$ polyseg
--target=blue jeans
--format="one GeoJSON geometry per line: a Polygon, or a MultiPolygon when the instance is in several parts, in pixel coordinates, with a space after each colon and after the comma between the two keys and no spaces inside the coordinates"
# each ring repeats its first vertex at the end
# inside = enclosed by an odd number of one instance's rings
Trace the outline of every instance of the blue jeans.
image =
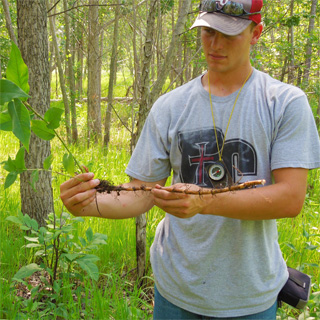
{"type": "Polygon", "coordinates": [[[176,306],[168,301],[160,295],[155,285],[155,294],[154,299],[155,303],[153,315],[153,320],[164,320],[183,319],[187,320],[192,319],[215,320],[219,319],[224,320],[236,320],[240,319],[244,320],[249,319],[264,320],[262,319],[274,320],[276,319],[277,307],[277,300],[272,307],[260,313],[237,317],[220,318],[203,316],[187,311],[181,308],[176,306]]]}

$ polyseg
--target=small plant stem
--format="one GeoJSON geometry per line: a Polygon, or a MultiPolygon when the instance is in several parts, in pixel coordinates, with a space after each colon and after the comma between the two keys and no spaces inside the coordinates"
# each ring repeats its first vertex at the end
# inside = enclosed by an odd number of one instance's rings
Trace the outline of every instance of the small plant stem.
{"type": "MultiPolygon", "coordinates": [[[[78,162],[66,144],[60,136],[55,129],[52,129],[55,135],[60,141],[68,153],[71,154],[71,155],[75,162],[78,167],[83,174],[84,170],[80,164],[78,162]]],[[[35,114],[42,120],[47,124],[49,123],[27,102],[25,101],[22,103],[31,111],[35,114]]]]}

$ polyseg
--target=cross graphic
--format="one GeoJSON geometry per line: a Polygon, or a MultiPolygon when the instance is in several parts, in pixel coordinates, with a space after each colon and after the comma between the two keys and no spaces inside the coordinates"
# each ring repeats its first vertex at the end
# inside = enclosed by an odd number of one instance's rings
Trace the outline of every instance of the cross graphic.
{"type": "Polygon", "coordinates": [[[189,158],[189,164],[190,166],[194,165],[198,165],[196,172],[196,184],[202,186],[206,186],[205,182],[204,181],[204,174],[205,164],[214,161],[214,154],[206,154],[206,150],[208,142],[203,142],[201,143],[196,143],[197,146],[199,150],[199,155],[195,156],[188,156],[189,158]]]}

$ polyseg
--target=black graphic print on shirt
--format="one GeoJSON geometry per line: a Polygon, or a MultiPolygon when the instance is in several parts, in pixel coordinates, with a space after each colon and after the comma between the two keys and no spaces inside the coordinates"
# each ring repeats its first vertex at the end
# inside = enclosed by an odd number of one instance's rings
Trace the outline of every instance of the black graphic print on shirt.
{"type": "MultiPolygon", "coordinates": [[[[256,152],[252,145],[244,140],[240,139],[231,139],[225,141],[222,159],[228,173],[223,181],[213,184],[207,173],[208,168],[214,163],[219,161],[219,157],[214,129],[202,129],[195,131],[180,132],[178,135],[179,143],[179,148],[182,154],[180,178],[183,183],[189,183],[196,184],[202,187],[206,187],[225,186],[231,184],[231,178],[233,182],[238,181],[241,176],[253,175],[257,174],[257,169],[256,152]]],[[[221,150],[223,139],[223,133],[221,129],[217,128],[218,143],[221,150]]]]}

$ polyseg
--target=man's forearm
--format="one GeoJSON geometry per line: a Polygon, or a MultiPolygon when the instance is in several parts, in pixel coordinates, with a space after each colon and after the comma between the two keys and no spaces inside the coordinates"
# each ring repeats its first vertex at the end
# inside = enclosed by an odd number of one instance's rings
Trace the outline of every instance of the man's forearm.
{"type": "Polygon", "coordinates": [[[264,187],[218,195],[216,199],[206,199],[207,203],[204,207],[202,213],[209,214],[222,215],[228,217],[237,219],[252,220],[277,219],[279,218],[294,217],[300,213],[305,199],[307,178],[308,170],[297,168],[285,168],[274,171],[275,184],[264,187]]]}
{"type": "Polygon", "coordinates": [[[152,196],[150,192],[139,191],[133,192],[121,191],[119,195],[117,192],[111,192],[110,194],[104,193],[96,193],[96,200],[92,202],[87,206],[82,209],[80,215],[83,216],[90,216],[106,218],[111,219],[123,219],[128,218],[135,217],[151,209],[153,205],[152,196]]]}
{"type": "MultiPolygon", "coordinates": [[[[69,212],[76,216],[89,216],[116,219],[128,218],[137,216],[149,210],[154,204],[154,199],[152,193],[149,191],[134,191],[128,192],[126,191],[106,193],[98,193],[96,187],[99,185],[100,181],[94,178],[94,173],[83,173],[61,184],[60,189],[60,197],[69,212]]],[[[154,182],[145,182],[135,179],[130,182],[122,185],[126,187],[141,187],[141,185],[148,187],[152,187],[157,184],[164,185],[166,181],[166,179],[154,182]]]]}

